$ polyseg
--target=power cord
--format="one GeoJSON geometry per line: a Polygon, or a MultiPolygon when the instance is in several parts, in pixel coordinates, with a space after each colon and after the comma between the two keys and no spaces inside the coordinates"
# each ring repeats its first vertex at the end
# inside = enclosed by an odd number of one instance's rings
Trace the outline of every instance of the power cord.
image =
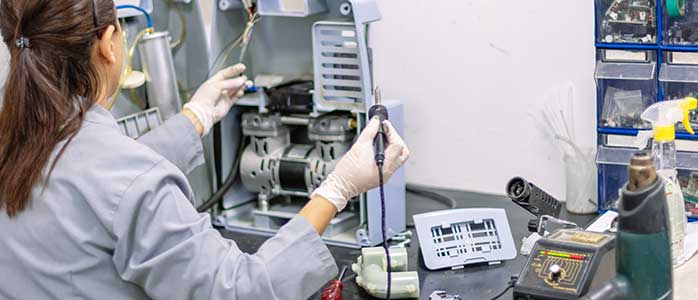
{"type": "Polygon", "coordinates": [[[412,183],[406,183],[406,191],[413,194],[429,198],[446,206],[450,209],[455,209],[457,206],[457,201],[453,198],[444,193],[434,190],[428,187],[412,183]]]}
{"type": "Polygon", "coordinates": [[[240,140],[238,152],[236,153],[237,157],[235,161],[225,182],[221,186],[215,194],[210,197],[207,201],[196,207],[198,212],[204,212],[209,210],[222,201],[225,195],[230,189],[234,184],[239,174],[239,166],[241,161],[242,153],[247,142],[246,137],[240,140]]]}
{"type": "MultiPolygon", "coordinates": [[[[457,201],[453,198],[441,192],[436,191],[429,187],[412,183],[406,183],[406,191],[409,193],[430,199],[445,205],[449,209],[453,209],[457,208],[457,201]]],[[[414,222],[408,220],[406,226],[411,228],[415,227],[414,222]]]]}
{"type": "Polygon", "coordinates": [[[503,296],[506,292],[515,286],[517,281],[518,281],[518,276],[512,276],[506,288],[501,292],[492,298],[490,299],[492,300],[496,300],[503,296]]]}

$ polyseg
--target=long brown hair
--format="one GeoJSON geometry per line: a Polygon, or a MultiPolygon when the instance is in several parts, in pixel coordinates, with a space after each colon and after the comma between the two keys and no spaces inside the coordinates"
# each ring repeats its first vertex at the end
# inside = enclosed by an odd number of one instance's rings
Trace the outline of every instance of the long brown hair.
{"type": "Polygon", "coordinates": [[[53,152],[60,142],[67,141],[46,174],[50,174],[56,161],[72,138],[77,134],[86,113],[95,103],[103,83],[96,66],[92,62],[93,48],[104,29],[110,25],[116,25],[116,15],[113,0],[0,0],[0,32],[11,54],[9,73],[6,83],[0,120],[0,209],[5,208],[10,218],[22,211],[32,196],[32,189],[37,184],[45,183],[48,176],[43,176],[53,152]]]}

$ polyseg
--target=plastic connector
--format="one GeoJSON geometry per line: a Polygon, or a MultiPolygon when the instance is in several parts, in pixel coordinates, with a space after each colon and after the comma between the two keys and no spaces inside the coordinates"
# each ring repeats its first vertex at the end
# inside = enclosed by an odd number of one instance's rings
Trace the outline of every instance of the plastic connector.
{"type": "MultiPolygon", "coordinates": [[[[383,247],[361,248],[362,255],[357,258],[357,262],[352,265],[352,270],[357,274],[356,281],[358,285],[371,295],[378,298],[385,299],[387,290],[387,265],[385,253],[383,247]]],[[[418,273],[413,271],[407,271],[408,265],[408,257],[406,248],[389,248],[392,272],[391,287],[391,299],[410,299],[419,297],[419,282],[418,273]]]]}

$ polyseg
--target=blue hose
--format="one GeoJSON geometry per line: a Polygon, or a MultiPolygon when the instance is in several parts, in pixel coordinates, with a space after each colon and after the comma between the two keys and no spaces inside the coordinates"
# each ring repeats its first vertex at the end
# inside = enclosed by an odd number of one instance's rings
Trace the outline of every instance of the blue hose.
{"type": "Polygon", "coordinates": [[[153,24],[152,19],[149,13],[144,9],[138,6],[132,5],[120,5],[115,7],[117,10],[130,9],[138,10],[139,11],[146,17],[147,23],[148,28],[153,28],[153,24]]]}

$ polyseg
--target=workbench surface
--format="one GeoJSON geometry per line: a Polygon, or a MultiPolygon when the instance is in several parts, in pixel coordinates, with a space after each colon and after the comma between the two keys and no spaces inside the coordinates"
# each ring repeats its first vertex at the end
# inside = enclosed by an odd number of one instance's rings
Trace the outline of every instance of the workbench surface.
{"type": "MultiPolygon", "coordinates": [[[[435,290],[444,290],[451,294],[461,295],[463,300],[489,300],[505,289],[511,276],[519,274],[526,261],[526,257],[519,255],[513,260],[504,262],[500,265],[467,267],[459,270],[431,271],[424,267],[419,254],[419,246],[417,237],[413,230],[412,244],[408,247],[409,259],[409,270],[418,270],[420,283],[420,299],[429,299],[429,295],[435,290]]],[[[508,197],[485,194],[481,194],[461,191],[439,190],[455,199],[458,203],[458,208],[472,208],[481,207],[504,208],[507,214],[518,253],[523,237],[528,236],[527,223],[533,216],[529,213],[515,204],[508,197]]],[[[350,268],[360,254],[360,250],[335,247],[329,247],[339,267],[346,264],[349,268],[344,280],[345,285],[343,300],[370,299],[376,299],[366,293],[358,287],[353,279],[354,275],[350,268]]],[[[698,277],[698,259],[694,259],[675,272],[677,287],[673,299],[691,299],[692,294],[698,289],[693,280],[698,277]]],[[[445,205],[413,194],[407,194],[408,217],[411,224],[411,215],[425,212],[445,209],[445,205]]],[[[254,253],[266,238],[244,234],[222,231],[223,235],[236,241],[243,251],[254,253]]],[[[563,211],[563,217],[584,226],[594,219],[594,215],[567,215],[563,211]]],[[[512,300],[512,289],[498,299],[512,300]]],[[[310,299],[320,299],[319,292],[310,299]]]]}

